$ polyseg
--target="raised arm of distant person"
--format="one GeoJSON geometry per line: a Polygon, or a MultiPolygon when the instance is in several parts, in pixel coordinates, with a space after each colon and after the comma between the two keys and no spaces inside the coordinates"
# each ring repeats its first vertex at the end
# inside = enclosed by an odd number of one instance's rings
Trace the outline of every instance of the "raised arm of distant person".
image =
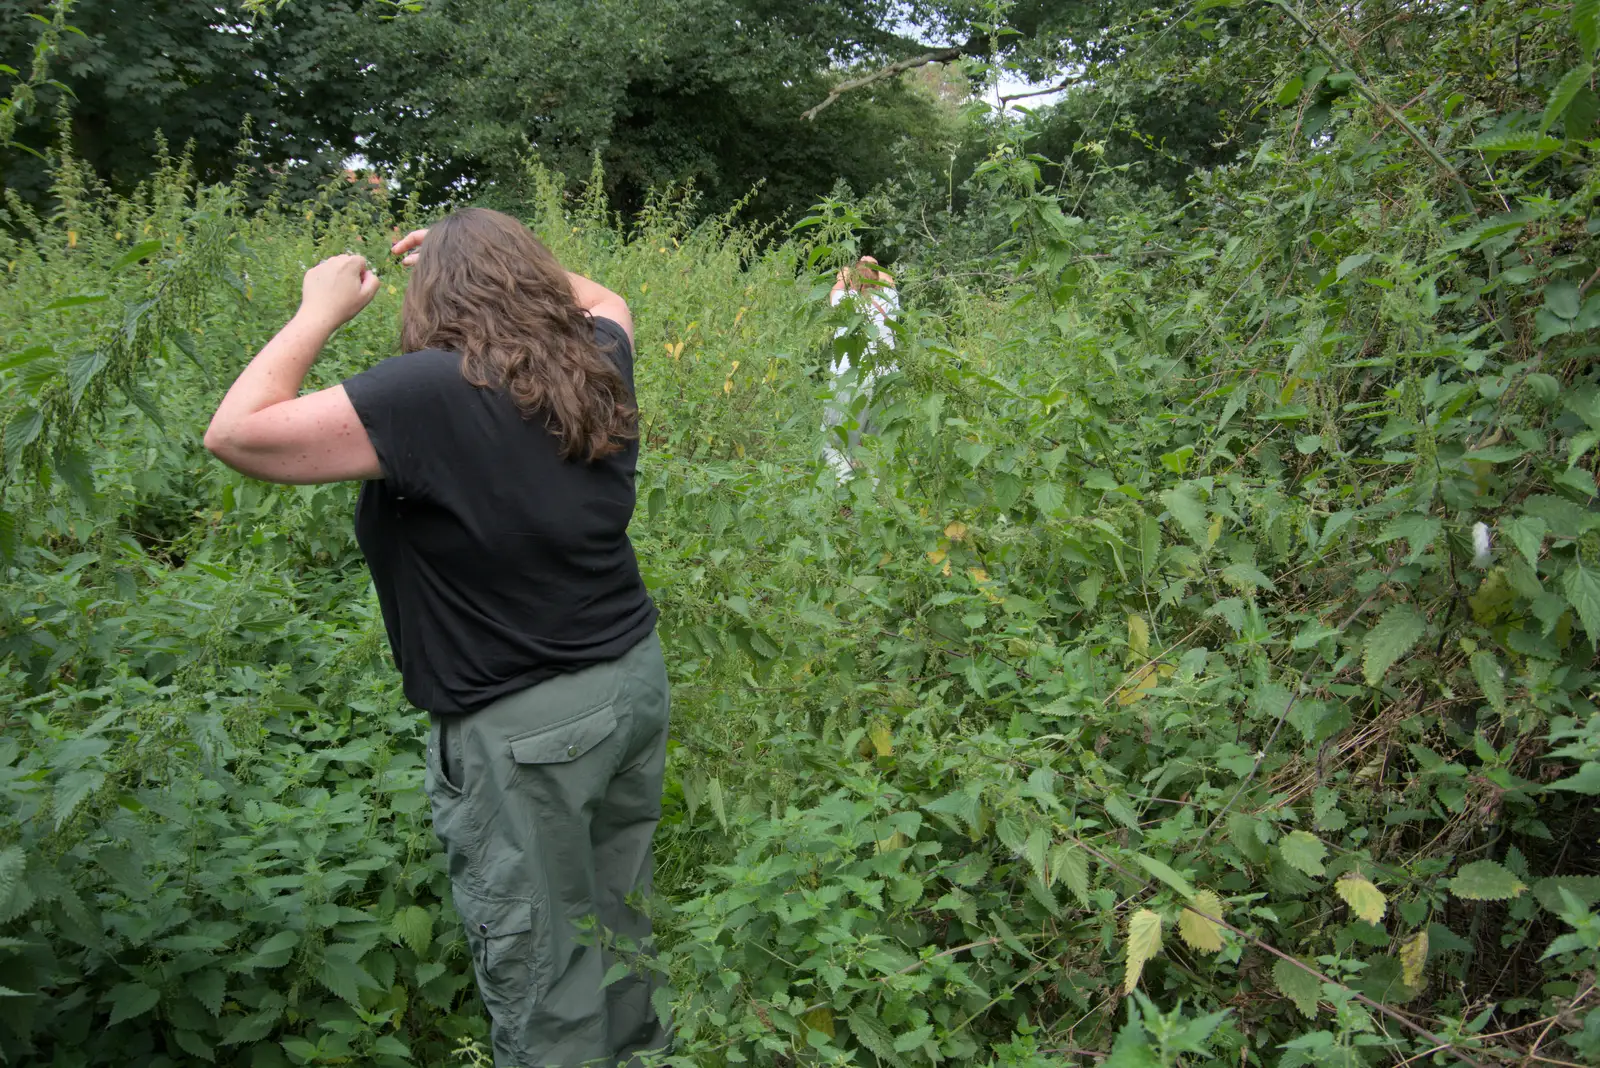
{"type": "MultiPolygon", "coordinates": [[[[592,316],[612,320],[621,326],[632,344],[634,336],[634,328],[630,310],[624,298],[604,286],[585,277],[569,271],[568,278],[577,304],[592,316]]],[[[428,231],[421,229],[411,232],[393,244],[393,254],[403,256],[402,263],[408,267],[416,263],[428,231]]]]}
{"type": "Polygon", "coordinates": [[[830,302],[836,304],[843,299],[842,294],[847,292],[866,295],[878,312],[886,317],[891,315],[895,309],[886,302],[871,295],[874,289],[895,290],[896,284],[892,276],[878,266],[878,262],[873,256],[862,256],[855,265],[841,269],[838,273],[830,293],[830,302]]]}

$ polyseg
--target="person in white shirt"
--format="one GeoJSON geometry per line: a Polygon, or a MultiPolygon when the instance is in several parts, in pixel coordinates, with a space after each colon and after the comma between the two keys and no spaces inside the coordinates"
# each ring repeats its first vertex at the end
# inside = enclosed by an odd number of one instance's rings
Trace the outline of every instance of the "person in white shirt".
{"type": "MultiPolygon", "coordinates": [[[[897,369],[892,362],[879,365],[878,345],[893,350],[894,335],[888,324],[895,319],[899,309],[898,294],[893,277],[880,268],[875,258],[864,255],[855,265],[838,271],[830,296],[831,305],[837,305],[848,299],[855,301],[866,320],[867,342],[857,366],[853,366],[849,353],[836,354],[830,369],[830,394],[824,408],[823,430],[827,440],[823,450],[825,459],[841,482],[851,479],[860,462],[851,454],[859,443],[863,431],[869,428],[868,409],[856,417],[856,427],[846,431],[846,443],[841,442],[836,428],[847,425],[857,400],[865,395],[870,410],[873,386],[881,376],[897,369]]],[[[849,328],[842,327],[835,331],[835,338],[843,336],[849,328]]]]}

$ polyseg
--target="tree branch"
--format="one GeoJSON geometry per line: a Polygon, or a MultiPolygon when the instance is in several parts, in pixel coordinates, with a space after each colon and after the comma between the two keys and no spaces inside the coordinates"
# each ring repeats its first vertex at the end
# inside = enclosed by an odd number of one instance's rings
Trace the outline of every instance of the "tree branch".
{"type": "Polygon", "coordinates": [[[1085,78],[1069,78],[1058,85],[1043,89],[1031,90],[1024,92],[999,97],[1002,106],[1008,105],[1012,101],[1064,91],[1081,82],[1085,78]]]}
{"type": "Polygon", "coordinates": [[[969,39],[966,43],[925,53],[921,55],[897,61],[863,76],[842,82],[834,86],[823,101],[802,113],[801,117],[810,121],[846,93],[895,76],[906,71],[939,62],[947,62],[966,56],[983,54],[989,49],[989,41],[987,35],[979,35],[969,39]]]}

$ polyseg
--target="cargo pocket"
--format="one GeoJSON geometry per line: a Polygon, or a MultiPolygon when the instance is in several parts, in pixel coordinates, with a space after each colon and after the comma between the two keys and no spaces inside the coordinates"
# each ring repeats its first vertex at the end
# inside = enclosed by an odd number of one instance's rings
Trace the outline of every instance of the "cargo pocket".
{"type": "Polygon", "coordinates": [[[456,908],[463,921],[481,997],[497,1026],[518,1034],[539,998],[539,977],[544,971],[539,959],[541,943],[536,927],[536,909],[530,900],[513,898],[482,898],[456,891],[454,895],[456,908]]]}
{"type": "Polygon", "coordinates": [[[521,765],[543,765],[569,763],[578,759],[596,748],[614,732],[618,724],[614,706],[607,704],[566,722],[508,739],[513,759],[521,765]]]}

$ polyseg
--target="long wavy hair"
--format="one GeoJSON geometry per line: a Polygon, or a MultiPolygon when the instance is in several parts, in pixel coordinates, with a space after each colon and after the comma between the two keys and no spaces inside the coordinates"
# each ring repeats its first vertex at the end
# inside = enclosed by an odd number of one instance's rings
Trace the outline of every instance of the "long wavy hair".
{"type": "Polygon", "coordinates": [[[403,299],[401,343],[406,352],[437,347],[460,354],[463,377],[479,388],[505,388],[526,419],[541,413],[559,441],[562,458],[591,461],[616,453],[638,436],[637,408],[624,377],[596,342],[591,318],[577,304],[564,268],[523,223],[498,212],[477,208],[458,211],[430,227],[403,299]]]}

